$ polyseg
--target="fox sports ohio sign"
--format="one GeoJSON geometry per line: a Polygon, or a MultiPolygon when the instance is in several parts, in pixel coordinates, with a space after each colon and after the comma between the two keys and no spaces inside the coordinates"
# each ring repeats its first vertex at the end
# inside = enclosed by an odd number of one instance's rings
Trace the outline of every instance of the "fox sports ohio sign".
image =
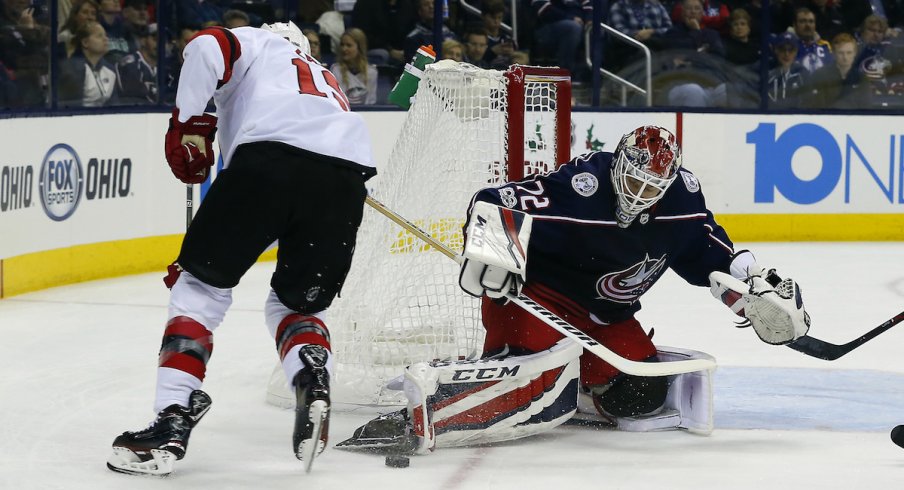
{"type": "Polygon", "coordinates": [[[56,221],[63,221],[73,214],[78,206],[82,194],[83,178],[82,166],[77,154],[68,144],[57,144],[48,151],[43,160],[39,175],[39,190],[42,205],[47,216],[56,221]]]}

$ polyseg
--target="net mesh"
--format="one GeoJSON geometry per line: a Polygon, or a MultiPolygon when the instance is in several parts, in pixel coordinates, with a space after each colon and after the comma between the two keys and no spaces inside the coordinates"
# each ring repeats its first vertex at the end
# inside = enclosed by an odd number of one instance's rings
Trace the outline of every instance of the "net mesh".
{"type": "MultiPolygon", "coordinates": [[[[386,382],[400,374],[405,366],[415,362],[478,356],[483,340],[478,300],[463,293],[458,286],[459,265],[366,205],[365,214],[359,233],[353,265],[340,297],[332,304],[328,319],[336,365],[333,387],[334,401],[379,405],[404,403],[403,393],[385,389],[386,382]]],[[[466,64],[440,62],[428,66],[388,163],[380,167],[380,174],[368,183],[372,196],[459,254],[463,248],[462,226],[470,197],[479,189],[505,182],[508,115],[505,72],[478,69],[466,64]]],[[[552,168],[554,147],[554,90],[549,83],[538,83],[527,91],[527,100],[525,132],[525,156],[534,170],[552,168]]]]}

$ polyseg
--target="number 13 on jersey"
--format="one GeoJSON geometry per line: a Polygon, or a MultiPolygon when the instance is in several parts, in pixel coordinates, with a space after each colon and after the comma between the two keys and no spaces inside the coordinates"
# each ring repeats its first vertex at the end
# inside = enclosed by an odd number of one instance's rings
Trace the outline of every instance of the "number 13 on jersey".
{"type": "Polygon", "coordinates": [[[300,51],[295,51],[303,58],[296,58],[292,60],[292,64],[296,66],[299,86],[299,93],[309,95],[327,98],[331,98],[336,101],[344,111],[349,111],[350,106],[347,98],[339,86],[338,82],[332,73],[323,67],[308,55],[302,55],[300,51]],[[317,88],[316,77],[321,81],[321,86],[326,85],[329,89],[329,93],[324,92],[317,88]]]}

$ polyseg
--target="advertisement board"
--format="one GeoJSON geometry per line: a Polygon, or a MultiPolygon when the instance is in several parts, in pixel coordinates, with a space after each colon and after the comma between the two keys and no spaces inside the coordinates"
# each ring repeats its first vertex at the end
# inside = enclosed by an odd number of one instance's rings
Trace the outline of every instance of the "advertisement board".
{"type": "MultiPolygon", "coordinates": [[[[0,297],[71,282],[160,269],[176,257],[185,227],[186,187],[173,177],[163,158],[163,140],[168,114],[124,114],[44,118],[16,118],[0,120],[0,297]]],[[[682,142],[685,166],[695,173],[706,195],[708,205],[735,241],[864,240],[904,240],[904,133],[898,116],[835,116],[577,112],[572,115],[571,155],[576,156],[591,151],[613,151],[623,133],[647,123],[675,130],[682,142]]],[[[395,111],[361,113],[371,132],[371,143],[378,168],[387,164],[407,113],[395,111]]],[[[207,186],[196,186],[195,198],[200,201],[207,186]]]]}

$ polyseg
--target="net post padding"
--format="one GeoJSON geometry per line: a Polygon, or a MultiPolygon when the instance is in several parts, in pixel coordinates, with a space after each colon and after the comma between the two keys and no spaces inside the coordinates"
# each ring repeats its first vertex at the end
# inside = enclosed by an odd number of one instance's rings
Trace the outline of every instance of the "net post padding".
{"type": "MultiPolygon", "coordinates": [[[[479,189],[508,181],[512,162],[532,162],[527,174],[568,160],[570,145],[570,117],[556,117],[555,111],[570,105],[570,83],[561,71],[531,67],[514,67],[521,75],[513,77],[506,72],[480,69],[467,64],[443,61],[427,66],[389,160],[368,183],[370,194],[458,253],[463,249],[462,225],[470,197],[479,189]],[[520,125],[520,156],[512,158],[512,121],[520,118],[532,126],[520,125]],[[521,92],[522,104],[510,106],[512,87],[521,92]],[[568,105],[559,100],[566,91],[568,105]],[[557,132],[567,127],[564,137],[557,132]]],[[[479,300],[462,292],[457,284],[458,265],[430,247],[367,206],[359,233],[352,267],[340,297],[333,304],[327,315],[336,366],[332,399],[340,402],[384,405],[405,403],[401,392],[385,390],[385,382],[401,373],[405,366],[415,362],[470,357],[480,353],[483,340],[479,300]]]]}

